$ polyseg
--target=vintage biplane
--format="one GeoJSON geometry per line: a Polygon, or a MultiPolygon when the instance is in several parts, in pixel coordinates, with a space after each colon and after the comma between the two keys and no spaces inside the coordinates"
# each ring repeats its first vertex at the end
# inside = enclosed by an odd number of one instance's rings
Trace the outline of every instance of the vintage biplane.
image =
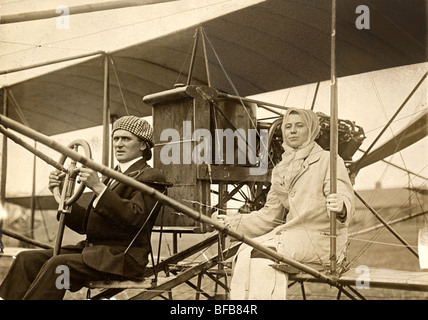
{"type": "MultiPolygon", "coordinates": [[[[6,196],[7,139],[12,140],[57,169],[72,172],[77,165],[84,165],[151,194],[164,205],[152,238],[159,248],[153,248],[152,262],[145,281],[103,282],[88,282],[93,299],[111,297],[130,290],[132,299],[174,298],[175,289],[185,285],[195,290],[195,298],[213,298],[223,288],[227,298],[230,260],[241,243],[251,245],[276,260],[274,267],[290,274],[291,284],[300,283],[305,298],[304,284],[315,282],[328,284],[350,299],[364,298],[364,291],[358,290],[358,284],[369,283],[369,287],[428,292],[428,273],[420,270],[394,270],[392,265],[371,269],[365,276],[351,264],[337,265],[335,258],[335,220],[332,214],[331,242],[332,256],[329,267],[304,265],[259,244],[253,240],[210,219],[212,212],[231,209],[238,204],[240,215],[262,207],[270,185],[270,172],[281,156],[281,116],[290,104],[266,102],[253,96],[273,91],[312,85],[315,90],[310,108],[318,112],[322,130],[317,142],[332,153],[332,164],[338,154],[345,160],[351,177],[355,181],[366,168],[421,141],[426,141],[428,114],[426,107],[427,79],[427,3],[421,0],[412,0],[412,7],[404,0],[343,1],[311,0],[183,1],[139,1],[102,3],[69,7],[66,16],[63,11],[48,10],[3,16],[0,27],[2,52],[0,71],[3,101],[0,129],[3,136],[1,205],[10,202],[31,207],[33,220],[38,207],[63,212],[76,201],[85,201],[87,196],[71,174],[69,189],[59,190],[56,197],[38,194],[34,185],[32,198],[6,196]],[[155,140],[153,165],[163,171],[171,184],[167,196],[114,171],[110,151],[110,123],[124,114],[152,116],[155,140]],[[355,122],[346,104],[339,103],[340,91],[338,84],[347,77],[404,67],[419,75],[417,81],[401,89],[401,99],[386,107],[394,112],[385,123],[371,118],[382,128],[377,135],[368,136],[363,123],[355,122]],[[90,127],[102,125],[103,135],[100,161],[93,160],[86,142],[76,139],[68,145],[57,143],[52,135],[90,127]],[[382,137],[401,116],[401,111],[419,96],[408,123],[386,140],[382,137]],[[222,140],[231,137],[217,135],[227,130],[236,144],[231,162],[222,140]],[[321,88],[326,84],[329,92],[328,109],[318,103],[321,88]],[[162,242],[168,235],[173,239],[173,249],[168,256],[162,255],[162,242]],[[40,143],[61,154],[59,162],[40,151],[40,143]],[[211,145],[205,148],[207,141],[193,132],[209,132],[211,145]],[[179,241],[183,235],[193,243],[180,250],[179,241]],[[256,131],[255,144],[248,143],[246,132],[256,131]],[[27,40],[34,29],[41,31],[33,41],[27,40]],[[15,40],[14,31],[27,36],[26,40],[15,40]],[[22,136],[32,139],[37,145],[26,143],[22,136]],[[207,248],[215,248],[215,253],[207,257],[207,248]],[[64,28],[64,19],[69,19],[70,29],[64,28]],[[210,291],[204,290],[208,284],[216,287],[210,291]]],[[[385,218],[356,191],[356,196],[405,249],[418,258],[418,251],[392,228],[392,217],[385,218]]],[[[15,237],[39,247],[53,246],[19,234],[3,226],[3,235],[15,237]]],[[[410,177],[424,180],[417,186],[411,183],[416,195],[425,192],[426,177],[407,168],[401,168],[410,177]]],[[[63,227],[60,221],[54,248],[58,249],[62,241],[63,227]]],[[[421,204],[419,212],[408,214],[407,220],[421,215],[426,222],[426,210],[421,204]]],[[[359,97],[361,113],[368,113],[364,97],[359,97]]],[[[308,107],[306,102],[295,107],[308,107]]]]}

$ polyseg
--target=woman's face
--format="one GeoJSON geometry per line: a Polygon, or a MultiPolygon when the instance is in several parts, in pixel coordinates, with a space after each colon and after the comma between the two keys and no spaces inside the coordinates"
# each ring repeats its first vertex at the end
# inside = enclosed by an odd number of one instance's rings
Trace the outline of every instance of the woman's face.
{"type": "Polygon", "coordinates": [[[302,118],[299,114],[295,113],[290,113],[285,120],[286,121],[283,127],[284,129],[283,135],[285,140],[285,143],[289,146],[293,148],[297,148],[307,141],[309,133],[309,129],[305,123],[304,123],[302,118]]]}

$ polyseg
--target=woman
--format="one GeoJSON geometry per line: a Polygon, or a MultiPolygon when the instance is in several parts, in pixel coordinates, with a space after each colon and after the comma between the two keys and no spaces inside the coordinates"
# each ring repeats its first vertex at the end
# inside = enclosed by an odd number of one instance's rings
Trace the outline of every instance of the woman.
{"type": "MultiPolygon", "coordinates": [[[[284,152],[281,160],[272,171],[271,187],[264,207],[249,214],[240,214],[228,217],[214,215],[214,219],[221,219],[232,227],[266,246],[274,249],[285,256],[303,263],[315,263],[325,265],[329,263],[330,253],[330,211],[337,212],[337,251],[338,261],[343,260],[347,242],[347,228],[350,218],[354,212],[354,201],[352,185],[343,161],[339,156],[337,163],[337,193],[330,194],[330,154],[319,146],[315,141],[320,129],[318,117],[313,111],[290,108],[284,116],[282,126],[284,152]]],[[[231,299],[286,299],[287,275],[269,266],[273,263],[269,258],[263,257],[249,246],[243,245],[234,260],[234,271],[231,283],[231,299]]]]}

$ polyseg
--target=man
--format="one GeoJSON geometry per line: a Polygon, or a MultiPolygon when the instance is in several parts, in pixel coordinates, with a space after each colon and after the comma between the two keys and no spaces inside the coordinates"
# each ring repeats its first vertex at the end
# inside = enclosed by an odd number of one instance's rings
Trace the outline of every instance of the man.
{"type": "MultiPolygon", "coordinates": [[[[76,203],[72,205],[71,213],[67,214],[65,221],[67,226],[78,233],[86,234],[86,240],[75,245],[63,247],[59,255],[53,256],[53,249],[31,250],[22,252],[18,255],[0,288],[0,297],[4,299],[62,299],[67,289],[74,292],[80,289],[90,280],[141,278],[148,261],[151,231],[160,208],[155,199],[125,184],[115,181],[100,181],[97,172],[87,168],[81,168],[79,175],[82,182],[95,193],[89,207],[82,207],[76,203]],[[57,277],[64,276],[63,272],[69,272],[69,288],[57,277]],[[144,224],[144,228],[127,251],[126,249],[144,224]]],[[[157,169],[153,169],[145,162],[151,158],[151,149],[153,145],[153,128],[144,120],[134,116],[126,116],[117,120],[113,125],[112,135],[115,157],[119,163],[118,168],[121,172],[162,192],[165,185],[165,178],[157,169]]],[[[49,177],[49,189],[59,186],[65,175],[53,171],[49,177]]]]}

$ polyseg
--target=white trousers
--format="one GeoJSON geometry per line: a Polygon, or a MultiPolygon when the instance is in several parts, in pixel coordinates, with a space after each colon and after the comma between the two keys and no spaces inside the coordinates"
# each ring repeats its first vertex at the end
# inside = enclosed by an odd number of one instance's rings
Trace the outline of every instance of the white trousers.
{"type": "Polygon", "coordinates": [[[231,291],[230,294],[230,300],[285,300],[286,298],[288,282],[288,275],[285,273],[277,270],[270,266],[274,263],[272,260],[261,258],[246,259],[245,255],[241,253],[237,258],[230,286],[231,291]]]}

